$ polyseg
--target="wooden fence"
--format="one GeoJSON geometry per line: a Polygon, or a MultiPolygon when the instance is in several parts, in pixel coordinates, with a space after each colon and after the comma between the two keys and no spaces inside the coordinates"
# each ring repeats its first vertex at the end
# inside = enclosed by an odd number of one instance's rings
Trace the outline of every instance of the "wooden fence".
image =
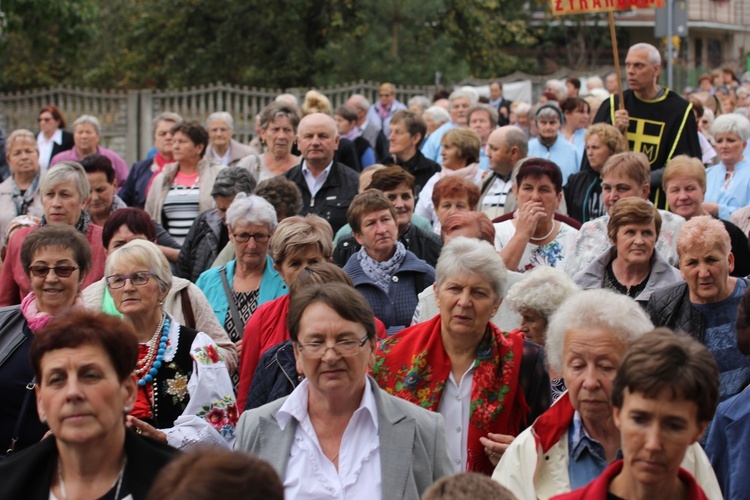
{"type": "MultiPolygon", "coordinates": [[[[264,89],[219,83],[211,85],[175,90],[132,90],[126,91],[85,89],[69,87],[61,87],[0,94],[0,127],[6,134],[21,127],[37,132],[38,110],[44,106],[52,103],[61,109],[71,131],[74,120],[85,113],[96,116],[102,124],[102,145],[116,151],[129,163],[142,159],[153,144],[152,120],[164,111],[176,112],[186,119],[198,120],[203,123],[210,114],[216,111],[227,111],[234,117],[235,139],[247,143],[254,135],[254,119],[261,109],[282,93],[294,94],[301,102],[308,89],[299,88],[285,89],[264,89]]],[[[372,102],[376,102],[380,83],[360,81],[352,83],[316,89],[329,98],[334,109],[343,104],[353,93],[362,94],[372,102]]],[[[530,75],[518,72],[500,79],[505,82],[530,80],[535,89],[534,96],[538,96],[545,81],[551,78],[560,78],[578,73],[570,70],[561,70],[552,75],[530,75]]],[[[397,99],[405,103],[412,97],[419,95],[431,97],[437,91],[437,86],[396,86],[397,99]]],[[[487,85],[489,80],[471,79],[457,85],[487,85]]],[[[604,68],[600,73],[605,73],[608,68],[604,68]]]]}

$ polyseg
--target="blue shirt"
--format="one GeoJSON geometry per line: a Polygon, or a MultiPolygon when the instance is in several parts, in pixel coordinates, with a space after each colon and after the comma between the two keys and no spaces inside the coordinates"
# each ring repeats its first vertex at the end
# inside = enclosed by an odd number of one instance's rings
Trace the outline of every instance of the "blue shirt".
{"type": "Polygon", "coordinates": [[[730,215],[736,210],[750,204],[750,160],[744,158],[734,166],[734,173],[727,185],[725,190],[724,185],[727,171],[725,166],[720,163],[708,168],[706,172],[706,188],[705,201],[719,204],[718,217],[724,220],[729,220],[730,215]]]}
{"type": "MultiPolygon", "coordinates": [[[[601,474],[607,466],[606,455],[603,446],[588,434],[584,428],[580,413],[576,411],[569,427],[568,438],[569,455],[568,470],[572,491],[586,485],[601,474]]],[[[620,450],[617,458],[622,458],[620,450]]]]}
{"type": "Polygon", "coordinates": [[[530,140],[528,144],[528,156],[541,158],[549,160],[555,163],[560,169],[562,173],[562,181],[563,187],[567,182],[568,177],[580,170],[580,164],[576,150],[574,146],[559,136],[549,148],[541,143],[538,138],[530,140]]]}
{"type": "Polygon", "coordinates": [[[456,125],[449,121],[442,125],[428,136],[421,149],[422,154],[427,158],[436,162],[442,166],[442,157],[440,153],[442,149],[442,136],[449,130],[456,128],[456,125]]]}
{"type": "Polygon", "coordinates": [[[738,306],[744,294],[746,287],[744,280],[738,279],[735,289],[731,295],[722,301],[712,304],[703,304],[691,303],[702,314],[706,323],[704,343],[714,357],[718,365],[720,374],[720,400],[724,400],[742,391],[750,381],[750,360],[740,352],[737,345],[735,324],[738,306]]]}

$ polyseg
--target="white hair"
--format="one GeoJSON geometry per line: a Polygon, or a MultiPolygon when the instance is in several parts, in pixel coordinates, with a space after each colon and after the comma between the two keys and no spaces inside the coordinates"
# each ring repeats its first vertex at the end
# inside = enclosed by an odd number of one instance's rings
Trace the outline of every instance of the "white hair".
{"type": "Polygon", "coordinates": [[[519,101],[511,111],[517,116],[528,115],[531,110],[531,105],[526,102],[519,101]]]}
{"type": "Polygon", "coordinates": [[[124,263],[133,264],[138,264],[144,266],[144,270],[151,272],[159,286],[159,290],[163,293],[171,289],[173,275],[171,271],[171,267],[164,254],[157,245],[149,241],[139,239],[135,239],[120,247],[107,257],[105,265],[105,276],[111,275],[113,268],[118,267],[124,263]]]}
{"type": "Polygon", "coordinates": [[[647,51],[648,55],[648,60],[651,64],[656,65],[661,65],[661,56],[659,50],[654,46],[650,44],[646,43],[638,43],[630,47],[629,51],[639,50],[643,50],[647,51]]]}
{"type": "Polygon", "coordinates": [[[208,129],[213,121],[224,121],[231,130],[234,130],[233,119],[231,114],[223,111],[211,113],[208,117],[206,121],[206,128],[208,129]]]}
{"type": "Polygon", "coordinates": [[[546,340],[546,354],[550,368],[557,373],[562,373],[564,355],[563,348],[566,335],[571,329],[591,330],[600,329],[608,331],[625,345],[649,331],[653,329],[653,325],[641,306],[628,296],[620,294],[604,289],[595,289],[580,292],[565,300],[549,319],[546,340]]]}
{"type": "Polygon", "coordinates": [[[750,120],[741,114],[733,113],[723,114],[716,118],[711,126],[711,135],[715,138],[720,135],[731,133],[736,134],[742,142],[747,141],[750,136],[750,120]]]}
{"type": "Polygon", "coordinates": [[[350,102],[351,100],[354,107],[362,111],[367,111],[371,106],[370,101],[364,96],[360,94],[354,94],[349,97],[350,102]]]}
{"type": "Polygon", "coordinates": [[[54,168],[50,168],[46,174],[41,177],[39,191],[41,196],[43,196],[58,185],[70,180],[74,181],[78,192],[80,196],[80,201],[86,200],[90,194],[90,185],[87,174],[80,163],[72,161],[66,161],[55,164],[54,168]]]}
{"type": "Polygon", "coordinates": [[[470,102],[471,106],[475,105],[478,101],[478,94],[473,88],[469,87],[463,87],[460,89],[454,90],[449,97],[449,101],[451,104],[456,100],[462,98],[467,98],[470,102]]]}
{"type": "Polygon", "coordinates": [[[421,107],[423,111],[429,108],[431,104],[430,100],[426,96],[418,95],[419,96],[414,96],[409,99],[407,104],[410,108],[413,104],[421,107]]]}
{"type": "Polygon", "coordinates": [[[424,111],[423,116],[427,115],[431,116],[434,121],[439,124],[442,124],[450,121],[450,116],[448,112],[443,108],[439,106],[431,106],[424,111]]]}
{"type": "Polygon", "coordinates": [[[560,102],[567,98],[567,88],[562,80],[555,79],[551,79],[546,82],[546,87],[553,89],[557,96],[557,100],[560,102]]]}
{"type": "Polygon", "coordinates": [[[299,105],[298,99],[295,95],[288,93],[278,95],[275,99],[275,102],[287,103],[296,107],[300,106],[299,105]]]}
{"type": "Polygon", "coordinates": [[[234,200],[228,209],[226,215],[227,224],[231,229],[241,220],[251,224],[260,225],[267,225],[270,232],[273,232],[278,223],[275,209],[268,201],[263,198],[256,195],[250,195],[241,192],[237,194],[234,200]]]}
{"type": "Polygon", "coordinates": [[[485,277],[490,284],[497,300],[503,297],[507,282],[507,271],[503,261],[499,256],[492,245],[487,242],[472,238],[456,237],[443,247],[435,269],[437,286],[440,287],[445,280],[452,276],[460,276],[468,274],[485,277]]]}
{"type": "Polygon", "coordinates": [[[91,115],[82,115],[76,119],[73,124],[74,131],[77,125],[84,124],[90,124],[94,128],[97,135],[101,135],[101,128],[100,121],[95,117],[91,115]]]}
{"type": "Polygon", "coordinates": [[[546,321],[552,315],[565,300],[574,294],[580,292],[580,289],[570,277],[560,270],[547,266],[540,266],[524,274],[523,279],[511,287],[505,298],[511,307],[518,312],[525,310],[531,310],[542,316],[546,321]]]}
{"type": "Polygon", "coordinates": [[[588,77],[586,80],[586,86],[589,92],[591,92],[591,90],[599,88],[599,89],[603,88],[603,82],[601,78],[601,77],[594,75],[595,76],[588,77]]]}

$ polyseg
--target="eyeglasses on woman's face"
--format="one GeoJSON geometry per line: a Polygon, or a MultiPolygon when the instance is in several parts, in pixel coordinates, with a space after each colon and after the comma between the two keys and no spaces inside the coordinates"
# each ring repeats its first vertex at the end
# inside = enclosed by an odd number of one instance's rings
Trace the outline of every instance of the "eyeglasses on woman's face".
{"type": "Polygon", "coordinates": [[[245,233],[233,234],[234,237],[237,242],[248,242],[251,238],[254,239],[256,243],[264,243],[268,241],[270,237],[270,234],[260,233],[251,233],[253,234],[245,233]]]}
{"type": "Polygon", "coordinates": [[[337,341],[332,347],[325,342],[298,343],[299,350],[305,354],[308,358],[315,359],[323,358],[328,350],[331,349],[339,356],[344,357],[349,357],[357,355],[368,340],[367,334],[361,340],[348,339],[337,341]]]}
{"type": "Polygon", "coordinates": [[[42,265],[33,265],[28,268],[31,274],[36,277],[41,278],[45,278],[48,274],[50,270],[54,271],[54,272],[57,277],[64,278],[70,277],[75,270],[79,269],[79,267],[67,266],[59,266],[53,267],[42,265]]]}
{"type": "Polygon", "coordinates": [[[107,285],[110,289],[118,289],[124,287],[128,278],[134,286],[145,286],[149,281],[150,277],[154,274],[146,270],[125,275],[116,274],[105,277],[107,285]]]}

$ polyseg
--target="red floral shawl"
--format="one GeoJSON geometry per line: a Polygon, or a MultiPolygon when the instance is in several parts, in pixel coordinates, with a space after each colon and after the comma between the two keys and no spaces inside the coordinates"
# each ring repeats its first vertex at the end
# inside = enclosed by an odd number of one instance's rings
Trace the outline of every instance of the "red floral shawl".
{"type": "MultiPolygon", "coordinates": [[[[490,475],[494,469],[478,439],[490,432],[516,436],[520,432],[521,422],[529,410],[522,390],[518,390],[518,381],[523,352],[523,336],[517,332],[506,334],[489,322],[486,334],[478,346],[471,389],[470,424],[467,442],[467,470],[490,475]]],[[[381,387],[389,393],[432,411],[436,411],[451,368],[451,362],[443,346],[441,332],[441,319],[439,314],[431,320],[411,327],[379,343],[372,375],[381,387]]]]}

